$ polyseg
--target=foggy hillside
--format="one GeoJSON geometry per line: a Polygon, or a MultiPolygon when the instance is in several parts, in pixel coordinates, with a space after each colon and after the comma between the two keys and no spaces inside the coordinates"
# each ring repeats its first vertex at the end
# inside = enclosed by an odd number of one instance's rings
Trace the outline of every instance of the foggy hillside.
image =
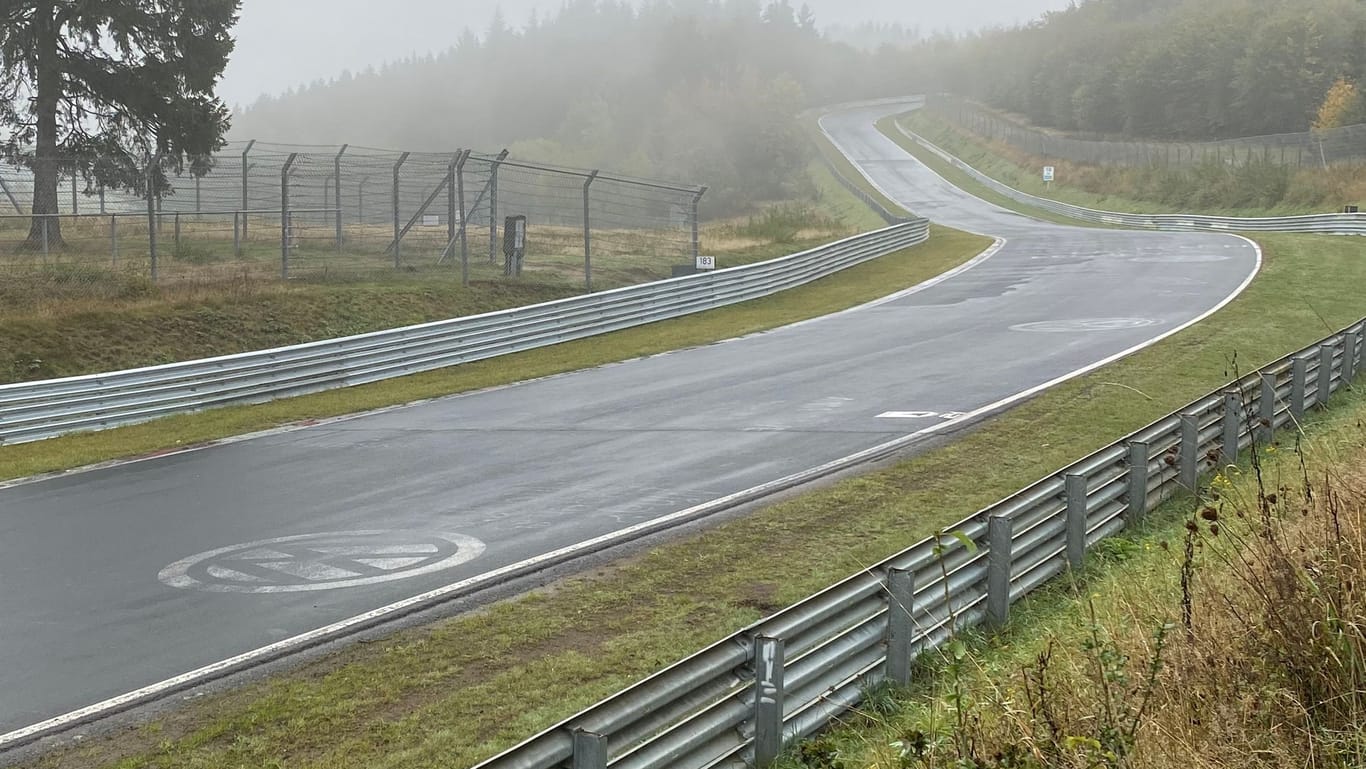
{"type": "MultiPolygon", "coordinates": [[[[1048,14],[1045,21],[1021,29],[987,32],[960,43],[922,47],[911,66],[923,86],[965,94],[1026,116],[1036,124],[1071,130],[1124,134],[1167,139],[1198,140],[1309,130],[1329,90],[1341,78],[1352,84],[1366,79],[1366,4],[1357,0],[1093,0],[1070,10],[1048,14]]],[[[1334,122],[1366,122],[1366,109],[1359,96],[1334,122]]]]}
{"type": "Polygon", "coordinates": [[[233,138],[432,150],[512,148],[515,156],[709,184],[712,201],[778,199],[809,160],[796,115],[807,106],[902,91],[900,69],[890,61],[891,51],[873,55],[822,39],[809,9],[778,2],[765,7],[739,0],[677,7],[660,3],[637,11],[628,5],[578,0],[550,18],[516,31],[499,18],[480,37],[466,31],[447,53],[405,61],[260,101],[234,119],[233,138]]]}

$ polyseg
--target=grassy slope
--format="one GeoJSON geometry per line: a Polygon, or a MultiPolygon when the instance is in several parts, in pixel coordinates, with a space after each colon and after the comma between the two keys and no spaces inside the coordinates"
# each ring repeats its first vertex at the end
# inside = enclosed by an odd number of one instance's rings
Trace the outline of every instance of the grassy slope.
{"type": "MultiPolygon", "coordinates": [[[[995,179],[1027,193],[1089,208],[1130,213],[1198,213],[1247,217],[1318,213],[1335,210],[1325,206],[1282,204],[1271,208],[1261,207],[1185,209],[1141,198],[1132,193],[1141,188],[1134,178],[1149,171],[1116,167],[1074,166],[1023,154],[1003,144],[987,142],[957,129],[949,123],[924,110],[918,110],[900,118],[901,124],[995,179]],[[1048,186],[1042,180],[1041,169],[1044,164],[1058,165],[1058,181],[1048,186]]],[[[1343,186],[1341,176],[1355,173],[1350,169],[1335,169],[1327,174],[1313,169],[1300,173],[1292,182],[1292,186],[1315,184],[1343,186]]],[[[1355,200],[1355,191],[1343,189],[1341,203],[1355,200]]],[[[895,139],[904,139],[896,129],[883,129],[895,139]]]]}
{"type": "MultiPolygon", "coordinates": [[[[1059,579],[1013,608],[1011,625],[994,638],[972,640],[961,681],[968,712],[983,719],[980,733],[1008,743],[1030,744],[1030,725],[1014,726],[1025,706],[1020,689],[1021,671],[1035,667],[1041,653],[1050,655],[1051,686],[1073,710],[1071,728],[1096,717],[1098,703],[1091,678],[1095,656],[1086,650],[1094,627],[1130,658],[1130,684],[1137,684],[1153,653],[1151,641],[1163,625],[1179,627],[1181,612],[1181,545],[1195,505],[1188,496],[1162,505],[1138,527],[1095,548],[1075,580],[1059,579]],[[1016,707],[1015,718],[1003,717],[1003,710],[1016,707]]],[[[1239,590],[1229,579],[1226,554],[1239,552],[1249,540],[1246,527],[1230,516],[1231,509],[1256,510],[1257,488],[1244,456],[1242,470],[1225,472],[1222,544],[1215,544],[1223,555],[1198,554],[1195,563],[1197,614],[1195,638],[1172,632],[1157,681],[1159,692],[1137,742],[1137,752],[1122,766],[1162,769],[1194,765],[1224,767],[1309,765],[1300,723],[1283,723],[1281,729],[1241,735],[1218,731],[1259,721],[1262,707],[1273,720],[1277,705],[1256,705],[1258,698],[1292,697],[1275,689],[1214,695],[1200,674],[1191,675],[1191,660],[1210,677],[1230,676],[1220,665],[1248,665],[1245,659],[1224,660],[1236,631],[1229,621],[1217,596],[1200,589],[1239,590]]],[[[1302,423],[1303,439],[1284,431],[1273,446],[1260,455],[1269,490],[1298,495],[1306,465],[1316,485],[1331,478],[1340,493],[1360,497],[1366,477],[1360,471],[1366,456],[1366,392],[1359,388],[1335,396],[1330,411],[1311,411],[1302,423]]],[[[919,684],[896,694],[885,713],[855,717],[820,740],[823,748],[836,751],[847,768],[898,765],[895,743],[916,730],[947,735],[954,731],[947,672],[931,661],[919,684]]],[[[790,755],[779,766],[805,766],[790,755]]],[[[1138,697],[1122,696],[1125,707],[1137,704],[1138,697]]],[[[1293,509],[1303,502],[1286,500],[1293,509]]]]}
{"type": "Polygon", "coordinates": [[[1355,287],[1366,283],[1366,263],[1357,240],[1320,237],[1267,237],[1267,266],[1248,292],[1211,319],[1128,359],[1056,388],[935,452],[773,506],[700,535],[663,546],[636,560],[462,617],[396,634],[384,642],[353,647],[283,676],[170,713],[144,728],[92,741],[39,762],[47,767],[152,766],[411,767],[468,766],[620,687],[760,617],[905,546],[1223,383],[1231,376],[1229,357],[1236,354],[1243,369],[1263,363],[1356,319],[1366,310],[1355,287]]]}

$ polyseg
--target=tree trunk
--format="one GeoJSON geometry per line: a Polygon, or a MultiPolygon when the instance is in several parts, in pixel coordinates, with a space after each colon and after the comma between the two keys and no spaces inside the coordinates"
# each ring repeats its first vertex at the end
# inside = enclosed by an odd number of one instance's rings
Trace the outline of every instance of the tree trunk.
{"type": "Polygon", "coordinates": [[[48,2],[40,5],[35,18],[37,65],[37,90],[35,105],[37,127],[35,160],[33,168],[34,180],[32,219],[28,245],[37,249],[50,249],[63,245],[60,219],[54,216],[43,216],[58,213],[59,158],[57,153],[58,137],[57,114],[62,88],[57,48],[57,33],[54,3],[48,2]]]}

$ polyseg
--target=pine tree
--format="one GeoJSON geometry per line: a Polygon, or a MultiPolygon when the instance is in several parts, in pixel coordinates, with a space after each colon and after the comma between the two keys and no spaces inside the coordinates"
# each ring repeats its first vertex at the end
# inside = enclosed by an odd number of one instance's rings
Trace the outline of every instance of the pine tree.
{"type": "MultiPolygon", "coordinates": [[[[0,130],[8,135],[0,150],[9,160],[27,165],[34,173],[33,221],[28,242],[33,245],[43,240],[43,215],[58,213],[58,182],[60,173],[81,173],[87,180],[111,188],[158,194],[168,193],[165,168],[182,169],[188,160],[193,166],[223,145],[231,113],[213,93],[235,44],[229,33],[237,20],[241,0],[7,0],[0,2],[0,130]],[[144,157],[158,155],[163,164],[146,177],[144,157]]],[[[54,219],[46,234],[49,245],[61,244],[60,227],[54,219]]]]}

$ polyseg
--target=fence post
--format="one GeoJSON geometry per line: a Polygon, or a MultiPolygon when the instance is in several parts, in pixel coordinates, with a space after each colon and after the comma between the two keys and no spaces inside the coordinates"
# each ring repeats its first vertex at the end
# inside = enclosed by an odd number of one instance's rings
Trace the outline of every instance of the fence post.
{"type": "Polygon", "coordinates": [[[181,252],[181,216],[179,210],[173,214],[174,238],[173,252],[174,256],[179,257],[181,252]]]}
{"type": "Polygon", "coordinates": [[[449,244],[454,241],[457,233],[457,200],[458,194],[456,177],[457,173],[457,166],[463,153],[463,149],[458,149],[448,165],[448,172],[446,181],[447,201],[447,218],[448,224],[447,243],[449,244]]]}
{"type": "Polygon", "coordinates": [[[234,233],[233,231],[234,239],[233,245],[235,258],[241,258],[242,254],[242,248],[240,228],[244,229],[245,212],[240,211],[234,211],[234,233]]]}
{"type": "Polygon", "coordinates": [[[291,227],[289,197],[289,176],[299,153],[291,153],[282,168],[281,176],[281,279],[289,279],[289,258],[291,227]]]}
{"type": "Polygon", "coordinates": [[[584,266],[586,291],[592,292],[591,249],[590,189],[593,182],[599,174],[599,170],[592,170],[583,184],[583,225],[584,247],[584,266]]]}
{"type": "Polygon", "coordinates": [[[754,639],[753,651],[755,675],[754,693],[755,751],[754,765],[760,769],[770,766],[781,752],[783,743],[784,680],[784,643],[782,639],[759,636],[754,639]]]}
{"type": "Polygon", "coordinates": [[[343,232],[342,178],[341,168],[342,158],[350,145],[344,143],[334,158],[334,189],[336,194],[335,207],[335,240],[338,251],[342,250],[344,241],[343,232]]]}
{"type": "Polygon", "coordinates": [[[117,216],[110,215],[110,239],[112,263],[112,267],[117,269],[119,256],[118,251],[117,222],[117,216]]]}
{"type": "Polygon", "coordinates": [[[1291,412],[1296,421],[1302,420],[1306,409],[1307,371],[1308,361],[1304,356],[1298,355],[1292,359],[1292,375],[1291,412]]]}
{"type": "Polygon", "coordinates": [[[1146,514],[1148,507],[1147,501],[1149,476],[1150,447],[1147,442],[1133,441],[1128,444],[1128,474],[1127,509],[1124,515],[1127,524],[1133,525],[1146,514]]]}
{"type": "Polygon", "coordinates": [[[360,181],[358,185],[358,205],[357,222],[363,227],[365,223],[364,214],[364,196],[365,186],[368,182],[369,176],[364,176],[360,181]]]}
{"type": "MultiPolygon", "coordinates": [[[[257,141],[253,139],[249,141],[242,154],[242,173],[241,177],[242,189],[241,208],[244,212],[250,210],[249,195],[249,186],[248,182],[249,176],[248,156],[257,141]]],[[[247,230],[248,224],[248,217],[242,216],[242,225],[241,240],[246,241],[248,234],[247,230]]]]}
{"type": "Polygon", "coordinates": [[[393,168],[392,190],[394,245],[394,266],[396,270],[401,268],[401,248],[402,228],[400,208],[400,169],[412,153],[404,151],[393,168]]]}
{"type": "Polygon", "coordinates": [[[1013,525],[1011,519],[1002,515],[992,515],[988,520],[988,558],[986,624],[991,628],[998,628],[1006,624],[1009,620],[1012,555],[1012,531],[1013,525]]]}
{"type": "Polygon", "coordinates": [[[1242,429],[1243,414],[1241,390],[1225,390],[1223,401],[1221,456],[1221,464],[1233,464],[1237,462],[1239,450],[1239,441],[1242,429]]]}
{"type": "Polygon", "coordinates": [[[491,174],[489,183],[490,219],[489,244],[489,260],[491,264],[496,264],[497,260],[498,204],[498,182],[500,163],[508,157],[508,152],[505,148],[491,164],[491,174]]]}
{"type": "Polygon", "coordinates": [[[904,686],[910,682],[910,671],[915,630],[912,615],[914,603],[914,574],[911,570],[893,568],[888,570],[887,580],[888,598],[888,620],[885,674],[887,679],[904,686]]]}
{"type": "Polygon", "coordinates": [[[704,186],[699,188],[692,199],[691,208],[691,243],[693,260],[695,264],[700,254],[699,211],[700,201],[709,187],[704,186]]]}
{"type": "Polygon", "coordinates": [[[202,212],[202,176],[198,174],[194,174],[195,184],[195,209],[196,213],[202,212]]]}
{"type": "Polygon", "coordinates": [[[147,160],[146,177],[147,208],[150,268],[150,276],[153,283],[157,282],[159,274],[157,239],[157,218],[155,179],[153,169],[159,166],[159,156],[149,156],[147,160]]]}
{"type": "Polygon", "coordinates": [[[1257,443],[1268,446],[1274,438],[1276,411],[1276,381],[1274,376],[1262,373],[1260,377],[1259,416],[1259,425],[1257,434],[1257,443]]]}
{"type": "Polygon", "coordinates": [[[100,211],[101,215],[107,213],[106,208],[106,193],[103,184],[100,184],[98,190],[100,211]]]}
{"type": "Polygon", "coordinates": [[[1326,409],[1332,393],[1332,377],[1335,346],[1332,342],[1324,342],[1319,349],[1319,363],[1317,387],[1317,408],[1326,409]]]}
{"type": "Polygon", "coordinates": [[[1088,488],[1089,482],[1086,476],[1075,474],[1069,474],[1064,477],[1066,504],[1066,554],[1069,565],[1072,569],[1079,569],[1083,566],[1086,550],[1086,541],[1088,525],[1088,488]]]}
{"type": "Polygon", "coordinates": [[[463,169],[471,154],[471,150],[463,150],[456,164],[456,183],[458,210],[460,218],[458,234],[460,240],[461,252],[462,285],[467,287],[469,283],[469,256],[467,232],[468,225],[465,198],[465,183],[463,169]]]}
{"type": "Polygon", "coordinates": [[[572,769],[606,769],[608,756],[607,747],[607,739],[605,735],[578,729],[573,732],[573,750],[572,769]]]}

